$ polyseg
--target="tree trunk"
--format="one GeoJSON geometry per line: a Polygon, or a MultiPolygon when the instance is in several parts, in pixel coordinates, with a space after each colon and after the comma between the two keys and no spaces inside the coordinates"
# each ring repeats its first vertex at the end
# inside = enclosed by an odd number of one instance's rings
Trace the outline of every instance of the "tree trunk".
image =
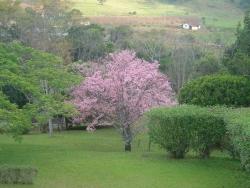
{"type": "Polygon", "coordinates": [[[125,152],[131,152],[131,147],[132,137],[132,133],[130,127],[125,127],[127,128],[123,128],[123,135],[125,142],[125,152]]]}
{"type": "Polygon", "coordinates": [[[49,136],[52,136],[53,132],[53,128],[52,119],[49,119],[49,136]]]}
{"type": "Polygon", "coordinates": [[[125,152],[131,152],[131,143],[125,143],[125,152]]]}
{"type": "Polygon", "coordinates": [[[204,148],[204,149],[200,151],[200,157],[203,159],[209,158],[210,154],[210,149],[208,147],[204,148]]]}

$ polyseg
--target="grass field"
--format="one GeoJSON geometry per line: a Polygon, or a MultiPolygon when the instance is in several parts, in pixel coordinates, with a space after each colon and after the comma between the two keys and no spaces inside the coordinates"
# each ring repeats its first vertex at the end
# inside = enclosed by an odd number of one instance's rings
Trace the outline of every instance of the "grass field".
{"type": "Polygon", "coordinates": [[[245,188],[250,187],[249,176],[239,169],[239,162],[231,159],[225,154],[218,152],[214,152],[212,158],[208,160],[202,160],[195,158],[190,154],[185,160],[177,160],[169,159],[164,151],[160,150],[154,145],[151,152],[147,152],[147,139],[144,137],[139,145],[139,139],[135,140],[132,153],[124,153],[121,140],[118,134],[112,129],[107,129],[103,130],[99,130],[95,133],[89,133],[82,131],[76,131],[57,133],[50,139],[47,134],[30,135],[24,136],[23,140],[21,144],[15,142],[10,138],[6,136],[0,136],[0,164],[23,165],[31,165],[37,167],[39,171],[38,176],[35,180],[34,185],[0,185],[1,188],[85,188],[181,188],[245,188]]]}
{"type": "MultiPolygon", "coordinates": [[[[192,0],[185,2],[187,3],[172,4],[159,0],[107,0],[102,6],[95,0],[71,0],[73,7],[81,10],[85,16],[128,16],[130,12],[134,12],[135,10],[137,16],[161,16],[196,17],[199,19],[205,18],[206,25],[211,26],[225,28],[229,28],[236,27],[237,23],[242,19],[243,14],[242,10],[241,10],[227,0],[192,0]]],[[[169,18],[173,20],[173,17],[169,18]]]]}

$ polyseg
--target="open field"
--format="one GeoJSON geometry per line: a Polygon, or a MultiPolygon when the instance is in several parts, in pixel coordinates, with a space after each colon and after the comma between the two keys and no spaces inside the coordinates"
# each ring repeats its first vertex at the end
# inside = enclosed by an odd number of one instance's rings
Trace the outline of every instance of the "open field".
{"type": "MultiPolygon", "coordinates": [[[[138,19],[137,15],[138,16],[172,16],[168,19],[173,19],[173,16],[189,18],[190,17],[195,17],[200,20],[203,18],[207,26],[219,27],[222,28],[229,28],[236,27],[237,23],[242,19],[243,13],[241,10],[227,0],[222,0],[218,1],[214,0],[193,0],[186,3],[172,4],[161,1],[145,0],[138,0],[140,1],[132,0],[108,0],[102,5],[98,4],[97,0],[71,0],[73,7],[81,10],[85,16],[101,16],[128,16],[132,12],[136,12],[136,16],[129,16],[133,19],[138,19]]],[[[110,22],[112,22],[112,17],[111,18],[110,22]]]]}
{"type": "Polygon", "coordinates": [[[167,158],[166,153],[153,146],[151,152],[147,151],[148,142],[145,136],[139,144],[138,139],[134,142],[132,154],[123,152],[123,146],[119,135],[112,129],[104,129],[92,134],[82,131],[75,131],[59,133],[56,134],[50,139],[47,134],[31,135],[24,136],[23,140],[21,144],[14,142],[10,137],[0,135],[0,164],[23,165],[31,165],[37,167],[39,171],[34,185],[0,185],[1,188],[102,188],[135,188],[164,188],[168,187],[175,188],[239,188],[246,188],[250,187],[248,176],[239,169],[239,162],[231,159],[225,154],[218,152],[214,152],[213,157],[208,160],[202,160],[195,158],[190,154],[185,160],[175,160],[167,158]]]}
{"type": "MultiPolygon", "coordinates": [[[[102,5],[99,4],[97,0],[69,0],[71,8],[76,8],[82,11],[84,17],[88,19],[91,23],[95,23],[107,26],[129,25],[138,30],[164,30],[168,33],[187,35],[191,34],[199,41],[203,43],[211,43],[217,45],[217,44],[225,46],[231,45],[235,40],[235,33],[238,22],[243,20],[243,11],[230,1],[228,0],[192,0],[182,3],[167,3],[167,0],[108,0],[102,5]],[[194,22],[202,25],[202,29],[196,32],[188,31],[183,31],[179,26],[184,23],[194,23],[194,22]],[[135,15],[128,14],[136,11],[135,15]]],[[[34,3],[35,0],[23,0],[24,3],[34,3]]]]}

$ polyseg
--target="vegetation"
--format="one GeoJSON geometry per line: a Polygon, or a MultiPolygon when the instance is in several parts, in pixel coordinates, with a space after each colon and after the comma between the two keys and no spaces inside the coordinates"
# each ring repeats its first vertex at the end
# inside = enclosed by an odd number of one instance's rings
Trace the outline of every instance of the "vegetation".
{"type": "Polygon", "coordinates": [[[250,91],[250,82],[247,78],[239,76],[223,75],[213,75],[211,76],[205,76],[197,79],[186,84],[181,90],[179,96],[179,101],[180,103],[200,105],[203,106],[219,105],[236,106],[250,106],[250,97],[249,99],[250,91]]]}
{"type": "Polygon", "coordinates": [[[231,2],[226,0],[216,1],[198,0],[180,1],[176,3],[172,1],[161,1],[163,0],[155,1],[148,1],[144,0],[140,1],[130,0],[122,0],[118,1],[112,0],[107,0],[101,7],[96,0],[87,0],[83,2],[79,0],[70,0],[74,3],[74,7],[82,11],[85,15],[90,16],[121,16],[130,15],[131,12],[136,12],[137,17],[138,16],[191,16],[189,17],[196,16],[201,19],[202,17],[206,17],[206,25],[223,28],[234,28],[242,17],[243,13],[241,9],[236,7],[238,6],[231,2]],[[222,11],[221,7],[226,7],[222,11]]]}
{"type": "Polygon", "coordinates": [[[31,184],[38,169],[39,173],[33,185],[23,185],[23,187],[130,187],[169,187],[178,188],[182,187],[193,188],[229,187],[249,188],[250,156],[250,74],[250,11],[246,12],[243,25],[239,24],[236,35],[233,36],[236,25],[248,5],[247,0],[222,0],[218,1],[200,0],[160,0],[156,1],[140,0],[83,0],[0,0],[0,165],[0,187],[13,188],[20,186],[14,184],[31,184]],[[179,27],[184,23],[202,25],[200,30],[186,30],[179,27]],[[125,153],[121,151],[122,139],[125,145],[125,151],[130,151],[133,145],[133,153],[125,153]],[[114,127],[122,135],[121,140],[110,127],[114,127]],[[174,92],[178,94],[181,105],[177,104],[174,92]],[[168,159],[166,151],[174,158],[183,159],[179,160],[168,159]],[[6,136],[11,134],[19,144],[6,136]],[[56,128],[61,132],[51,135],[56,128]],[[49,136],[40,133],[49,131],[49,136]],[[77,130],[71,132],[66,129],[77,130]]]}
{"type": "Polygon", "coordinates": [[[78,76],[70,72],[60,59],[52,55],[29,48],[23,46],[17,43],[13,43],[11,44],[0,44],[0,99],[1,103],[0,108],[0,127],[2,132],[11,132],[15,135],[25,132],[26,128],[31,127],[32,122],[37,122],[40,126],[49,123],[50,134],[52,131],[51,119],[57,115],[62,115],[66,117],[73,115],[75,111],[72,106],[64,102],[70,87],[75,84],[80,80],[78,76]]]}
{"type": "Polygon", "coordinates": [[[249,122],[249,109],[245,108],[235,109],[227,109],[219,107],[211,107],[207,108],[194,106],[179,106],[172,108],[157,108],[150,111],[146,114],[148,121],[150,140],[171,153],[174,158],[183,158],[190,148],[199,153],[202,158],[209,156],[212,149],[226,149],[231,153],[232,157],[240,159],[241,163],[243,169],[250,171],[249,164],[250,166],[250,152],[249,148],[250,142],[249,138],[250,134],[249,130],[250,126],[249,122]]]}
{"type": "Polygon", "coordinates": [[[172,187],[179,188],[184,186],[188,188],[205,188],[222,187],[233,188],[237,187],[241,188],[245,188],[249,187],[249,176],[239,169],[239,161],[230,159],[226,154],[218,152],[213,152],[210,160],[201,160],[193,157],[190,152],[184,160],[171,160],[166,157],[165,151],[159,150],[156,145],[151,145],[151,152],[148,152],[148,139],[147,135],[138,137],[133,143],[133,152],[129,153],[124,153],[120,136],[112,129],[101,129],[94,133],[90,133],[83,131],[78,131],[55,133],[53,137],[50,137],[46,134],[39,134],[25,135],[21,144],[15,142],[6,136],[0,135],[0,145],[1,151],[0,160],[0,164],[35,166],[38,170],[38,176],[35,178],[34,185],[25,186],[9,185],[0,185],[3,188],[11,188],[26,187],[37,188],[52,187],[56,188],[67,187],[81,187],[124,188],[128,187],[135,188],[153,188],[172,187]]]}
{"type": "Polygon", "coordinates": [[[111,121],[111,125],[117,127],[124,139],[125,145],[125,151],[131,151],[131,143],[135,133],[134,128],[135,124],[145,111],[155,106],[163,105],[167,106],[171,106],[175,104],[175,101],[173,92],[167,77],[159,72],[157,63],[150,63],[136,57],[135,53],[131,51],[124,51],[111,55],[106,60],[104,67],[98,69],[78,86],[74,89],[72,94],[73,98],[72,103],[76,106],[80,113],[74,120],[78,122],[83,122],[87,120],[92,120],[91,124],[88,126],[87,130],[93,131],[101,120],[111,121]]]}
{"type": "Polygon", "coordinates": [[[250,74],[250,63],[249,59],[250,51],[250,39],[249,35],[250,27],[250,11],[247,11],[244,20],[244,26],[239,25],[237,31],[237,38],[235,42],[231,47],[226,50],[224,57],[224,64],[232,74],[249,76],[250,74]]]}
{"type": "Polygon", "coordinates": [[[85,26],[77,26],[71,27],[69,31],[68,32],[68,40],[73,43],[71,44],[75,47],[71,50],[73,61],[82,61],[82,62],[91,60],[95,60],[102,57],[108,53],[109,52],[105,41],[104,28],[100,27],[99,25],[91,24],[93,25],[85,26]]]}
{"type": "Polygon", "coordinates": [[[5,184],[31,184],[33,183],[33,179],[36,175],[37,174],[37,170],[35,168],[29,167],[17,167],[4,165],[0,167],[0,183],[5,184]]]}
{"type": "Polygon", "coordinates": [[[194,106],[180,106],[172,108],[162,108],[154,109],[147,113],[147,117],[149,118],[149,132],[150,138],[154,143],[158,144],[163,148],[170,152],[174,158],[183,158],[185,154],[191,149],[192,149],[198,153],[200,157],[205,158],[209,157],[212,148],[216,146],[221,144],[224,138],[226,130],[224,119],[220,114],[215,112],[211,109],[202,108],[194,106]]]}
{"type": "Polygon", "coordinates": [[[243,168],[250,172],[250,122],[249,120],[250,110],[246,108],[241,108],[243,109],[236,109],[232,112],[227,115],[227,119],[228,124],[227,128],[231,139],[231,145],[233,148],[232,152],[233,156],[240,159],[241,160],[241,164],[243,168]]]}

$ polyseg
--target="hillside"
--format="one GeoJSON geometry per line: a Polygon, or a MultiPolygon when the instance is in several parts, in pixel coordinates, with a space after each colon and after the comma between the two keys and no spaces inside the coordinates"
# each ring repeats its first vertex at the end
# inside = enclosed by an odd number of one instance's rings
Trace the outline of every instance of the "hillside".
{"type": "Polygon", "coordinates": [[[211,26],[225,28],[235,28],[238,22],[242,19],[243,11],[234,4],[233,4],[228,0],[190,0],[186,2],[180,3],[169,3],[163,0],[106,0],[103,5],[99,4],[97,0],[71,0],[73,7],[81,10],[85,16],[167,16],[190,17],[196,17],[206,23],[207,26],[211,26]],[[136,15],[131,15],[132,12],[136,15]]]}

